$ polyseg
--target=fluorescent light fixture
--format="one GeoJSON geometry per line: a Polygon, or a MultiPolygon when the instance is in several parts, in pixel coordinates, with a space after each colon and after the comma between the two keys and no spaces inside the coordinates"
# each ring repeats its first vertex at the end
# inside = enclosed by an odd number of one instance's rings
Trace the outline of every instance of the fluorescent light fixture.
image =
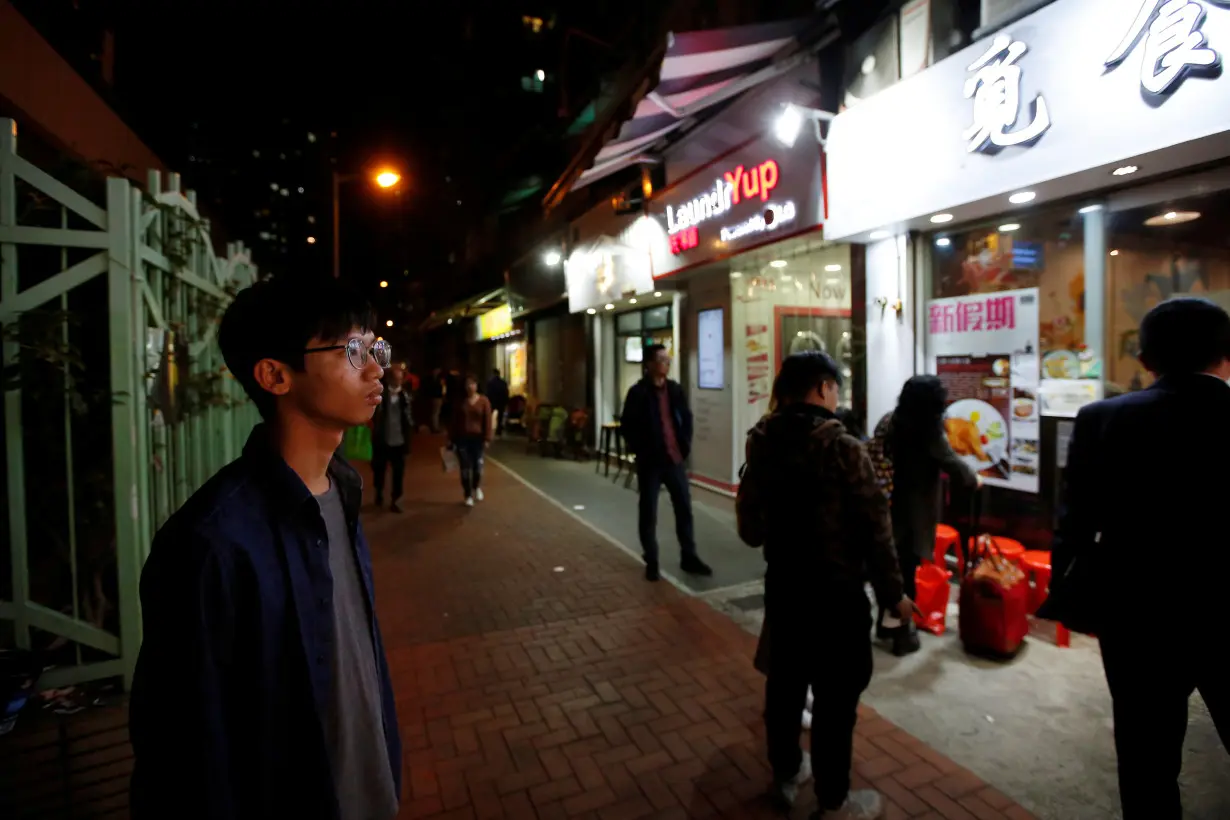
{"type": "Polygon", "coordinates": [[[886,230],[877,230],[872,232],[868,235],[870,240],[879,240],[887,238],[892,234],[886,230]]]}
{"type": "Polygon", "coordinates": [[[1201,213],[1194,211],[1171,211],[1145,220],[1144,225],[1152,227],[1181,224],[1194,221],[1201,217],[1201,213]]]}
{"type": "Polygon", "coordinates": [[[628,300],[630,304],[637,304],[637,300],[636,298],[632,298],[628,300]]]}
{"type": "Polygon", "coordinates": [[[1111,250],[1109,253],[1110,256],[1118,256],[1120,253],[1120,251],[1116,249],[1115,250],[1111,250]]]}
{"type": "Polygon", "coordinates": [[[730,273],[730,278],[737,279],[741,277],[742,273],[738,271],[734,271],[730,273]]]}
{"type": "Polygon", "coordinates": [[[1020,224],[1016,223],[1008,223],[999,226],[998,231],[1002,233],[1006,233],[1015,231],[1020,229],[1020,224]]]}
{"type": "Polygon", "coordinates": [[[771,267],[780,269],[786,267],[789,263],[785,260],[779,260],[774,260],[769,263],[771,267]]]}
{"type": "Polygon", "coordinates": [[[839,264],[830,264],[825,266],[824,270],[830,272],[836,272],[842,270],[842,266],[839,264]]]}
{"type": "Polygon", "coordinates": [[[595,308],[590,308],[586,311],[588,315],[593,315],[597,312],[595,308]]]}
{"type": "Polygon", "coordinates": [[[1112,173],[1113,176],[1126,176],[1135,173],[1139,170],[1138,166],[1132,165],[1126,165],[1115,169],[1112,173]]]}
{"type": "Polygon", "coordinates": [[[941,237],[936,239],[935,243],[937,247],[949,247],[951,244],[951,239],[947,237],[941,237]]]}
{"type": "Polygon", "coordinates": [[[1104,207],[1100,204],[1094,204],[1086,206],[1079,209],[1079,214],[1086,214],[1101,211],[1104,207]]]}
{"type": "Polygon", "coordinates": [[[662,296],[662,292],[658,291],[655,291],[653,295],[654,295],[655,298],[659,298],[662,296]]]}
{"type": "Polygon", "coordinates": [[[605,305],[604,309],[609,311],[614,309],[615,308],[614,304],[610,303],[609,303],[605,305]]]}
{"type": "Polygon", "coordinates": [[[543,259],[544,263],[549,267],[553,267],[559,264],[561,260],[561,255],[558,251],[552,250],[545,253],[543,259]]]}
{"type": "Polygon", "coordinates": [[[803,122],[802,112],[795,105],[787,105],[777,119],[774,126],[774,133],[779,142],[788,147],[793,146],[801,130],[803,122]]]}
{"type": "Polygon", "coordinates": [[[1033,201],[1036,197],[1036,193],[1032,191],[1022,191],[1012,194],[1009,198],[1010,203],[1015,204],[1024,204],[1033,201]]]}
{"type": "Polygon", "coordinates": [[[930,219],[930,221],[935,224],[941,224],[949,222],[953,220],[953,215],[949,213],[940,213],[933,215],[930,219]]]}

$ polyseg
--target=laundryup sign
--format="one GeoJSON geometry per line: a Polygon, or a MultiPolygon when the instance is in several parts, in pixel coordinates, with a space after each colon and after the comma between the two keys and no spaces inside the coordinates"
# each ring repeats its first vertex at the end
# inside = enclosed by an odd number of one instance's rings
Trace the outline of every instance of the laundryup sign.
{"type": "Polygon", "coordinates": [[[756,201],[767,203],[771,193],[777,186],[780,179],[779,164],[771,158],[750,168],[740,165],[715,180],[712,187],[684,203],[676,206],[666,205],[666,217],[668,234],[673,235],[715,217],[726,213],[743,201],[756,201]]]}

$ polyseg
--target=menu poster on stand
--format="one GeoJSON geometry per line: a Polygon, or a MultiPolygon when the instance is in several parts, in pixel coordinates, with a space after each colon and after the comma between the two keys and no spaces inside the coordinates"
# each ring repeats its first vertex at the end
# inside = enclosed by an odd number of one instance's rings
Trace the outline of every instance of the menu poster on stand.
{"type": "Polygon", "coordinates": [[[931,366],[949,391],[944,430],[956,455],[983,477],[986,484],[1037,494],[1039,487],[1040,450],[1038,289],[1028,289],[934,300],[928,303],[931,366]]]}
{"type": "Polygon", "coordinates": [[[769,360],[769,348],[768,326],[764,324],[747,324],[745,335],[746,339],[744,352],[748,385],[748,403],[753,405],[769,397],[774,376],[772,366],[769,360]]]}

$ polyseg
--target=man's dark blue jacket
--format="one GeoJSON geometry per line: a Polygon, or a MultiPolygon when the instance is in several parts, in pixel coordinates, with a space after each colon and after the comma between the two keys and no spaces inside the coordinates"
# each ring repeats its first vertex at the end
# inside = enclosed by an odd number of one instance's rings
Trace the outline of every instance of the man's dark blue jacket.
{"type": "MultiPolygon", "coordinates": [[[[278,817],[336,819],[338,807],[322,720],[331,693],[332,585],[325,526],[312,494],[271,445],[263,424],[252,433],[241,457],[214,476],[159,530],[141,579],[144,634],[133,683],[130,705],[130,731],[135,757],[131,803],[134,820],[265,820],[278,817]]],[[[362,481],[346,462],[336,457],[329,471],[341,492],[369,607],[371,631],[382,689],[384,732],[393,775],[400,790],[400,740],[385,655],[375,615],[370,554],[358,519],[362,481]]]]}

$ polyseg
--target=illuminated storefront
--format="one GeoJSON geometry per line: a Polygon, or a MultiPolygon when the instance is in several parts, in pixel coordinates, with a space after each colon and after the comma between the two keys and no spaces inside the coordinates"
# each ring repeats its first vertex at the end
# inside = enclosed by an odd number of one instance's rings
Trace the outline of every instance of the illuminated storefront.
{"type": "Polygon", "coordinates": [[[993,488],[987,497],[989,515],[1023,543],[1047,548],[1072,418],[1082,405],[1106,395],[1144,388],[1151,379],[1136,360],[1138,323],[1151,306],[1179,294],[1198,294],[1230,306],[1230,257],[1224,219],[1230,207],[1230,84],[1219,68],[1230,45],[1230,7],[1206,0],[1175,4],[1105,0],[1058,0],[836,117],[828,136],[832,217],[826,226],[828,236],[867,244],[867,299],[901,308],[869,312],[867,350],[883,376],[869,396],[873,421],[891,408],[902,382],[915,372],[937,373],[950,385],[953,417],[976,426],[981,444],[960,451],[993,488]]]}

